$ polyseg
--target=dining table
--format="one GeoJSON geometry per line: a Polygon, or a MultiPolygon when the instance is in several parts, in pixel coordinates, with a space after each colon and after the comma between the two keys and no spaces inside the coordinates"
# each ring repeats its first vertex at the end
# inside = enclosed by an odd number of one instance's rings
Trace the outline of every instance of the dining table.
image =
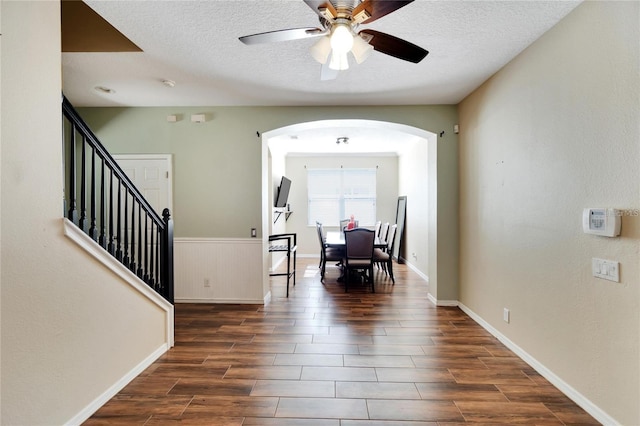
{"type": "MultiPolygon", "coordinates": [[[[327,247],[344,248],[345,246],[345,241],[344,232],[336,231],[328,231],[326,234],[325,243],[327,247]]],[[[382,248],[382,249],[387,247],[387,243],[376,236],[374,243],[374,248],[382,248]]]]}

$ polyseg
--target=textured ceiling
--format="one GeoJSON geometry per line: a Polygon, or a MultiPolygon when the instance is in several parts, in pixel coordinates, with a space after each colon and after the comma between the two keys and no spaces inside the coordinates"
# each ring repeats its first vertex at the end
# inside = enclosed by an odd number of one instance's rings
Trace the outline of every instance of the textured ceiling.
{"type": "MultiPolygon", "coordinates": [[[[237,39],[241,36],[288,28],[319,27],[318,15],[301,0],[200,0],[196,1],[86,0],[88,4],[144,52],[98,53],[63,53],[63,91],[74,106],[248,106],[392,105],[456,104],[576,7],[580,1],[459,1],[453,0],[437,1],[417,0],[361,29],[369,28],[387,33],[423,47],[431,53],[416,65],[376,52],[363,63],[341,72],[336,80],[320,81],[320,64],[311,57],[309,49],[317,40],[309,39],[246,46],[237,39]],[[96,86],[111,89],[114,93],[95,91],[96,86]],[[174,88],[163,84],[163,80],[175,81],[174,88]]],[[[416,136],[391,128],[336,125],[318,129],[294,129],[269,141],[271,150],[283,153],[397,154],[416,141],[416,136]],[[338,136],[350,137],[350,143],[337,145],[335,141],[338,136]]]]}
{"type": "Polygon", "coordinates": [[[571,11],[579,1],[416,1],[362,28],[371,28],[404,39],[429,50],[430,54],[418,65],[375,52],[365,62],[340,73],[336,80],[320,81],[320,65],[311,58],[309,48],[316,39],[299,40],[247,46],[238,41],[239,36],[280,29],[319,26],[318,17],[302,0],[99,1],[86,0],[89,5],[140,48],[144,52],[100,53],[63,53],[63,85],[65,95],[77,106],[329,105],[377,105],[456,104],[571,11]],[[115,93],[107,94],[94,91],[96,85],[113,89],[115,93]],[[163,78],[176,81],[172,88],[162,84],[163,78]]]}

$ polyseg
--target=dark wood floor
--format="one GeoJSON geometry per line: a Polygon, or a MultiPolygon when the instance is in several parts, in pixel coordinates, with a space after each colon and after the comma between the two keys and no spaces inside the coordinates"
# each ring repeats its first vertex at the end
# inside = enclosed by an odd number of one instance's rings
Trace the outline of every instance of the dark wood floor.
{"type": "Polygon", "coordinates": [[[397,266],[395,287],[382,271],[377,272],[375,295],[364,287],[351,286],[348,294],[337,281],[338,270],[328,266],[326,284],[320,283],[316,259],[298,259],[298,284],[285,299],[285,277],[272,277],[272,301],[266,305],[176,305],[176,345],[97,412],[85,424],[194,425],[300,425],[359,426],[489,424],[585,425],[598,423],[459,309],[435,307],[427,299],[426,283],[403,265],[397,266]]]}

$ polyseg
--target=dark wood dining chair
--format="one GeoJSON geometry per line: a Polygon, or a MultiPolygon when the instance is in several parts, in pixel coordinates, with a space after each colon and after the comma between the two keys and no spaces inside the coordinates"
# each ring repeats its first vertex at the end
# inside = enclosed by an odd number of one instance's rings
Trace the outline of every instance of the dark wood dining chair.
{"type": "Polygon", "coordinates": [[[395,279],[393,273],[393,251],[395,243],[396,238],[395,238],[397,227],[396,223],[389,228],[387,244],[386,248],[375,248],[373,254],[375,263],[382,266],[384,272],[390,276],[393,284],[395,284],[395,279]]]}
{"type": "Polygon", "coordinates": [[[386,242],[387,240],[387,236],[389,228],[389,222],[386,222],[381,225],[381,226],[378,237],[380,241],[386,242]]]}
{"type": "Polygon", "coordinates": [[[344,268],[344,274],[345,292],[347,291],[349,282],[352,276],[355,271],[363,271],[365,279],[371,284],[372,292],[375,292],[373,273],[373,256],[375,237],[375,231],[364,228],[355,228],[350,230],[345,230],[345,245],[344,268]]]}
{"type": "Polygon", "coordinates": [[[328,247],[326,243],[323,230],[323,226],[320,222],[316,222],[316,225],[321,252],[320,253],[320,262],[319,266],[321,270],[321,282],[325,283],[324,282],[324,278],[326,269],[326,265],[327,261],[332,262],[342,262],[345,253],[343,249],[331,247],[328,247]]]}

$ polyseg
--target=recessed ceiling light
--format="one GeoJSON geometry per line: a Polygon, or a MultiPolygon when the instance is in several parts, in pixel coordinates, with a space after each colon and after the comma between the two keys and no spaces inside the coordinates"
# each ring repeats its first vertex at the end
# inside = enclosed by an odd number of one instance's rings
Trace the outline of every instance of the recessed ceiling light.
{"type": "Polygon", "coordinates": [[[172,88],[176,85],[175,81],[167,79],[164,79],[160,81],[166,86],[172,88]]]}
{"type": "Polygon", "coordinates": [[[94,91],[95,90],[102,93],[107,94],[114,94],[115,92],[115,90],[102,86],[98,86],[94,87],[94,91]]]}

